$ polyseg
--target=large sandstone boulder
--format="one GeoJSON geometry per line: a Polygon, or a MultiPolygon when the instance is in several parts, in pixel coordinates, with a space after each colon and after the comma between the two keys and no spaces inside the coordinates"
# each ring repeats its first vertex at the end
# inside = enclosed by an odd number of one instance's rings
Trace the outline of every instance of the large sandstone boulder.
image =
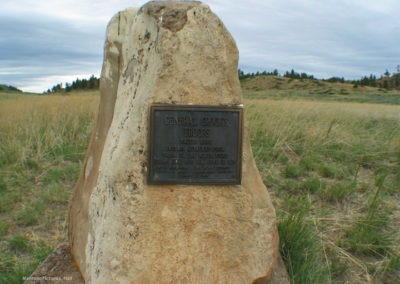
{"type": "Polygon", "coordinates": [[[99,116],[92,136],[83,171],[76,187],[71,206],[70,229],[71,254],[86,283],[287,283],[286,274],[279,255],[275,212],[268,194],[255,165],[246,128],[243,136],[242,185],[147,185],[149,142],[149,109],[152,104],[205,105],[212,106],[238,106],[242,104],[241,91],[237,74],[238,52],[234,41],[220,20],[210,11],[209,7],[199,2],[150,2],[138,10],[127,10],[116,15],[108,25],[101,85],[101,99],[99,116]]]}
{"type": "Polygon", "coordinates": [[[85,160],[85,166],[75,187],[74,193],[71,204],[70,215],[69,238],[73,252],[74,259],[83,273],[85,272],[86,262],[85,248],[87,243],[89,224],[89,210],[88,212],[89,199],[97,183],[99,172],[99,166],[107,134],[113,118],[116,99],[123,61],[122,56],[122,48],[123,42],[128,36],[128,30],[131,26],[136,13],[137,9],[131,8],[115,15],[111,20],[107,28],[105,45],[104,50],[104,61],[101,76],[99,113],[96,124],[92,132],[90,141],[85,160]]]}

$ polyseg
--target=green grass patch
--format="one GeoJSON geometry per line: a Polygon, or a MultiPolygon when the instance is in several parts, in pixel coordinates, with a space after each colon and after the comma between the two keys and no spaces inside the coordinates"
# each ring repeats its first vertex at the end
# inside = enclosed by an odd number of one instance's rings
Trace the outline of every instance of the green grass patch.
{"type": "Polygon", "coordinates": [[[357,221],[355,225],[350,229],[346,231],[346,242],[349,246],[349,250],[360,256],[374,256],[379,257],[389,255],[391,250],[389,248],[394,245],[391,237],[386,230],[389,220],[387,213],[378,213],[380,214],[368,215],[367,217],[357,221]]]}
{"type": "Polygon", "coordinates": [[[280,250],[289,272],[291,283],[330,283],[330,271],[327,263],[322,254],[323,250],[319,236],[313,225],[305,221],[305,219],[301,216],[289,216],[278,222],[278,229],[280,237],[280,250]]]}
{"type": "Polygon", "coordinates": [[[35,243],[28,239],[28,237],[16,235],[7,240],[7,248],[0,247],[0,283],[24,283],[24,277],[30,276],[39,264],[46,259],[47,256],[51,253],[52,249],[41,241],[35,243]]]}
{"type": "Polygon", "coordinates": [[[364,217],[357,221],[353,227],[346,231],[347,239],[350,248],[355,254],[369,256],[367,255],[384,256],[391,255],[392,253],[396,254],[396,252],[392,249],[395,244],[393,239],[388,229],[390,218],[390,212],[387,207],[384,206],[382,197],[387,174],[383,173],[376,178],[375,183],[376,189],[366,209],[367,213],[364,217]]]}
{"type": "Polygon", "coordinates": [[[55,183],[43,189],[39,194],[40,200],[46,204],[57,203],[63,204],[68,203],[68,201],[70,197],[70,189],[60,184],[55,183]]]}
{"type": "Polygon", "coordinates": [[[10,192],[3,193],[1,198],[0,201],[0,213],[11,213],[12,209],[13,210],[16,203],[22,200],[22,196],[17,192],[13,191],[8,191],[10,192]]]}
{"type": "Polygon", "coordinates": [[[300,187],[302,191],[306,191],[313,194],[319,193],[320,191],[324,189],[325,185],[321,179],[316,177],[308,178],[308,179],[302,183],[300,187]]]}
{"type": "Polygon", "coordinates": [[[7,189],[7,185],[2,175],[0,175],[0,193],[5,192],[7,189]]]}
{"type": "Polygon", "coordinates": [[[50,168],[46,170],[41,179],[41,180],[44,184],[48,184],[61,183],[68,181],[73,181],[78,179],[80,170],[80,167],[75,164],[67,165],[69,164],[65,165],[62,165],[50,168]]]}
{"type": "Polygon", "coordinates": [[[283,173],[285,177],[290,178],[297,178],[301,177],[304,173],[304,172],[300,166],[293,164],[288,164],[284,169],[283,173]]]}
{"type": "Polygon", "coordinates": [[[8,223],[1,219],[0,220],[0,237],[2,237],[2,236],[7,234],[10,226],[9,225],[8,223]]]}
{"type": "Polygon", "coordinates": [[[355,192],[356,184],[355,182],[336,182],[330,186],[326,187],[322,192],[321,190],[319,194],[322,200],[329,202],[334,202],[332,201],[340,202],[350,198],[353,193],[355,192]]]}
{"type": "Polygon", "coordinates": [[[43,218],[43,214],[48,206],[42,201],[38,201],[21,210],[16,213],[15,218],[16,222],[20,225],[27,226],[37,225],[38,224],[40,219],[43,218]]]}
{"type": "Polygon", "coordinates": [[[31,251],[32,247],[31,248],[30,242],[28,238],[24,236],[14,236],[8,240],[8,246],[10,250],[19,253],[24,253],[30,251],[31,251]]]}

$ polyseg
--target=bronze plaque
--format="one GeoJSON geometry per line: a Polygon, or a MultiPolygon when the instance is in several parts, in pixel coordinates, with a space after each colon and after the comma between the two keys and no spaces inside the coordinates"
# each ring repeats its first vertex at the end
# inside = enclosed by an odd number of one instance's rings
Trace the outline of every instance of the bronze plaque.
{"type": "Polygon", "coordinates": [[[150,124],[149,163],[148,184],[241,184],[242,133],[243,108],[239,107],[220,107],[177,105],[152,105],[150,113],[150,124]]]}

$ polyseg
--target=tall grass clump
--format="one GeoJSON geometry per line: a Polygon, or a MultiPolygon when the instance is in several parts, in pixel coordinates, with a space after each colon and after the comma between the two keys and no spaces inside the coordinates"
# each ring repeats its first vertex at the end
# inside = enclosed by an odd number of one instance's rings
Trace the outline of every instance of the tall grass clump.
{"type": "Polygon", "coordinates": [[[70,197],[72,188],[78,177],[98,106],[98,94],[83,93],[79,95],[73,94],[68,96],[48,95],[39,96],[35,95],[7,96],[0,101],[0,264],[0,283],[23,283],[23,277],[28,276],[56,245],[66,238],[68,201],[70,197]]]}
{"type": "Polygon", "coordinates": [[[254,155],[259,169],[272,197],[278,213],[278,225],[281,242],[281,250],[294,283],[324,283],[335,282],[362,283],[374,281],[381,283],[400,283],[400,276],[398,268],[400,249],[400,234],[398,228],[399,221],[400,187],[400,107],[395,105],[385,105],[297,100],[246,100],[247,108],[246,117],[254,155]],[[330,279],[312,281],[307,271],[314,270],[307,267],[314,267],[316,271],[312,272],[317,278],[320,271],[330,279]],[[307,257],[302,256],[301,251],[307,252],[307,257]],[[316,259],[321,265],[313,264],[316,259]]]}
{"type": "Polygon", "coordinates": [[[283,259],[287,266],[290,279],[292,283],[330,283],[330,273],[328,265],[323,256],[323,249],[322,244],[314,225],[306,221],[302,215],[290,215],[280,220],[278,224],[278,229],[280,237],[280,251],[283,259]]]}

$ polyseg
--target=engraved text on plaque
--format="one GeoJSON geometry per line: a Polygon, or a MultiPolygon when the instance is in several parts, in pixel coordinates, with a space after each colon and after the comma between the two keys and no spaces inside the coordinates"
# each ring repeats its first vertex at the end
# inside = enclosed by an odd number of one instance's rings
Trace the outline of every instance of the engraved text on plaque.
{"type": "Polygon", "coordinates": [[[148,183],[153,184],[240,184],[241,178],[242,107],[223,107],[152,105],[150,115],[150,141],[149,170],[148,183]]]}

